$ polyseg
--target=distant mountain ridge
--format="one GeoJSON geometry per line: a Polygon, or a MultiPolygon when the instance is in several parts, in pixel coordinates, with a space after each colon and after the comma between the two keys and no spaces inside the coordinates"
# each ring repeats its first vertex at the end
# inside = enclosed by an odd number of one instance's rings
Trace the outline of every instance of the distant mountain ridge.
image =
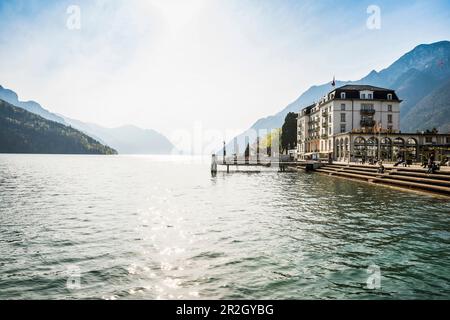
{"type": "Polygon", "coordinates": [[[121,154],[170,154],[176,152],[174,145],[163,135],[151,129],[142,129],[135,126],[124,126],[116,128],[107,128],[95,124],[87,123],[50,112],[34,101],[20,101],[17,93],[9,89],[0,86],[0,98],[13,105],[21,108],[38,115],[48,120],[54,121],[75,128],[97,140],[114,148],[121,154]]]}
{"type": "Polygon", "coordinates": [[[102,144],[90,137],[77,130],[54,121],[48,120],[36,114],[15,106],[5,101],[0,99],[0,153],[24,153],[47,154],[93,154],[106,155],[117,154],[116,150],[102,144]]]}
{"type": "Polygon", "coordinates": [[[113,146],[118,150],[120,154],[171,154],[177,151],[176,150],[172,143],[163,135],[151,129],[142,129],[136,126],[128,125],[115,128],[106,128],[95,124],[87,123],[65,117],[64,118],[65,122],[72,126],[93,137],[97,138],[105,144],[113,146]]]}
{"type": "Polygon", "coordinates": [[[4,88],[0,84],[0,99],[1,99],[17,107],[19,107],[33,113],[38,115],[48,120],[54,121],[63,124],[67,125],[62,117],[52,113],[42,107],[41,105],[34,101],[20,101],[17,93],[9,89],[4,88]]]}
{"type": "MultiPolygon", "coordinates": [[[[388,67],[378,72],[374,70],[362,79],[355,81],[336,81],[337,87],[349,84],[365,84],[393,89],[403,101],[401,105],[402,131],[416,131],[422,125],[422,118],[416,112],[414,117],[408,117],[409,112],[427,96],[433,91],[442,86],[450,77],[450,41],[441,41],[431,44],[423,44],[418,46],[404,55],[388,67]],[[403,119],[410,119],[404,123],[403,119]]],[[[313,103],[333,89],[330,83],[313,86],[306,91],[296,100],[276,114],[258,120],[246,131],[237,137],[240,151],[244,147],[245,136],[252,130],[271,130],[281,127],[287,114],[291,112],[298,112],[305,107],[313,103]]],[[[439,106],[448,112],[442,112],[443,118],[440,125],[432,121],[428,122],[430,126],[443,130],[450,124],[450,104],[439,106]]],[[[229,152],[233,152],[233,140],[226,145],[229,152]]]]}
{"type": "Polygon", "coordinates": [[[409,131],[413,131],[417,130],[422,131],[432,128],[437,128],[442,132],[450,132],[450,121],[448,121],[450,110],[450,79],[444,85],[434,90],[412,108],[403,120],[403,126],[409,131]],[[416,123],[418,118],[421,123],[416,123]]]}

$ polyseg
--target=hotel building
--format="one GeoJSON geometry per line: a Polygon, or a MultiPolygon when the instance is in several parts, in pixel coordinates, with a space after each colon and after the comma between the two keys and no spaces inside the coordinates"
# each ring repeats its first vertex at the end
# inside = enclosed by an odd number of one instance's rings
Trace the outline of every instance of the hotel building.
{"type": "Polygon", "coordinates": [[[450,150],[450,134],[442,135],[435,133],[424,133],[406,134],[400,132],[400,107],[401,101],[393,90],[364,85],[346,85],[330,92],[316,103],[305,108],[299,113],[298,121],[297,156],[299,160],[317,159],[332,159],[336,161],[353,161],[375,159],[381,159],[394,162],[399,154],[414,161],[420,160],[419,154],[432,148],[437,148],[441,147],[446,150],[450,150]]]}

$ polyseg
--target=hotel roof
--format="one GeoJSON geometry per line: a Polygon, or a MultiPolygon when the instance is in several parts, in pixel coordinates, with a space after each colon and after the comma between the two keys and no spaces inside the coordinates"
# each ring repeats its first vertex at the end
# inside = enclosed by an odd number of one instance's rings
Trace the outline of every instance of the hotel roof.
{"type": "Polygon", "coordinates": [[[379,91],[392,92],[395,90],[378,87],[373,86],[369,85],[344,85],[344,86],[336,88],[335,90],[339,90],[364,91],[379,91]]]}

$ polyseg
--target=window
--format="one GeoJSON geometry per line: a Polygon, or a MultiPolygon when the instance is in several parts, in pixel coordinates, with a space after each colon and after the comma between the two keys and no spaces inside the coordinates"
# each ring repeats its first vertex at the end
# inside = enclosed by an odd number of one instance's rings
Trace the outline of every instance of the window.
{"type": "Polygon", "coordinates": [[[346,109],[346,104],[341,104],[341,111],[345,111],[346,109]]]}
{"type": "Polygon", "coordinates": [[[329,119],[329,123],[332,123],[332,116],[330,114],[329,119]]]}
{"type": "Polygon", "coordinates": [[[426,137],[426,143],[432,143],[432,137],[426,137]]]}
{"type": "Polygon", "coordinates": [[[392,94],[388,94],[387,97],[388,100],[392,100],[393,99],[393,95],[392,94]]]}
{"type": "Polygon", "coordinates": [[[341,94],[341,99],[346,99],[346,94],[347,93],[343,92],[341,94]]]}
{"type": "Polygon", "coordinates": [[[446,143],[449,144],[450,144],[450,137],[446,137],[446,143]]]}
{"type": "Polygon", "coordinates": [[[361,110],[366,111],[374,111],[375,109],[374,110],[374,105],[372,104],[366,104],[362,103],[361,106],[361,110]]]}
{"type": "Polygon", "coordinates": [[[392,112],[392,105],[388,105],[388,112],[392,112]]]}
{"type": "MultiPolygon", "coordinates": [[[[330,126],[329,131],[329,135],[333,134],[332,133],[332,129],[330,126]]],[[[446,138],[449,140],[447,143],[449,143],[450,141],[450,138],[446,138]]]]}
{"type": "Polygon", "coordinates": [[[345,113],[341,113],[341,122],[346,122],[346,114],[345,113]]]}
{"type": "Polygon", "coordinates": [[[368,94],[368,99],[373,99],[373,94],[368,94]]]}
{"type": "Polygon", "coordinates": [[[393,118],[392,114],[389,114],[388,117],[388,123],[392,123],[393,122],[393,118]]]}
{"type": "Polygon", "coordinates": [[[341,133],[345,133],[346,131],[346,126],[347,125],[343,124],[342,123],[340,131],[341,133]]]}
{"type": "Polygon", "coordinates": [[[366,99],[366,94],[362,93],[364,94],[361,94],[361,99],[366,99]]]}

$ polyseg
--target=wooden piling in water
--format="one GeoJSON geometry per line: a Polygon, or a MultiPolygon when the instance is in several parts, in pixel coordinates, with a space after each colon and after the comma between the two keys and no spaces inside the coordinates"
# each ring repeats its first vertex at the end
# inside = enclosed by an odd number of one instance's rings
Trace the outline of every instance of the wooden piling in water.
{"type": "Polygon", "coordinates": [[[212,155],[211,166],[211,172],[213,175],[217,173],[217,162],[216,155],[214,154],[212,155]]]}

